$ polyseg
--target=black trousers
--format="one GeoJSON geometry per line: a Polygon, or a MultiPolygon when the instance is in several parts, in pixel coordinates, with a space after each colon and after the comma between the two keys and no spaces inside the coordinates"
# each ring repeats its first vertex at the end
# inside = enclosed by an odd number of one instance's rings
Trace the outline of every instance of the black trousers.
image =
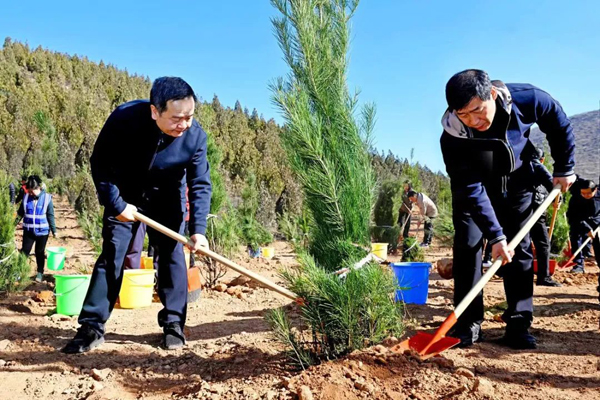
{"type": "Polygon", "coordinates": [[[35,243],[35,253],[37,268],[37,273],[43,273],[44,271],[46,257],[45,254],[46,245],[48,240],[49,234],[45,235],[37,236],[33,233],[24,229],[23,234],[23,238],[21,251],[25,256],[29,256],[35,243]]]}
{"type": "Polygon", "coordinates": [[[550,239],[548,233],[548,228],[546,222],[545,212],[536,223],[535,223],[530,232],[531,240],[535,246],[537,262],[537,280],[540,281],[550,276],[550,269],[549,265],[550,257],[550,239]]]}
{"type": "Polygon", "coordinates": [[[424,234],[423,243],[429,245],[431,244],[434,232],[434,222],[435,218],[428,218],[424,223],[424,234]]]}
{"type": "MultiPolygon", "coordinates": [[[[105,331],[105,324],[108,319],[118,297],[123,278],[123,262],[133,234],[138,228],[140,222],[120,222],[114,217],[105,215],[103,221],[103,244],[102,251],[95,265],[90,284],[79,319],[79,323],[88,325],[103,335],[105,331]]],[[[172,323],[178,323],[183,328],[185,323],[187,306],[187,273],[182,244],[148,227],[147,231],[151,242],[155,245],[160,256],[158,260],[158,295],[164,307],[158,314],[158,320],[159,326],[172,323]]],[[[169,217],[165,218],[164,214],[147,212],[147,216],[177,232],[183,234],[183,211],[179,212],[171,212],[169,217]]]]}
{"type": "MultiPolygon", "coordinates": [[[[482,233],[474,221],[469,211],[464,209],[461,204],[454,203],[453,221],[455,229],[454,252],[454,267],[453,271],[455,283],[454,300],[455,306],[461,301],[482,276],[482,256],[483,238],[482,233]]],[[[526,329],[530,327],[533,317],[533,280],[532,257],[530,238],[527,234],[516,249],[512,262],[501,268],[508,307],[502,318],[509,325],[513,324],[526,329]]],[[[531,214],[532,192],[529,188],[519,188],[519,184],[509,182],[509,189],[506,197],[492,199],[492,204],[503,230],[509,241],[525,223],[531,214]]],[[[467,329],[471,323],[481,324],[484,314],[483,292],[480,292],[458,320],[456,329],[467,329]]]]}
{"type": "MultiPolygon", "coordinates": [[[[583,243],[588,237],[589,230],[585,229],[579,229],[572,227],[570,230],[570,236],[572,251],[575,252],[583,243]]],[[[600,240],[598,234],[591,242],[596,260],[600,266],[600,240]]],[[[584,248],[580,253],[576,255],[573,261],[576,266],[584,266],[584,248]]],[[[600,285],[600,274],[599,276],[599,287],[600,285]]]]}

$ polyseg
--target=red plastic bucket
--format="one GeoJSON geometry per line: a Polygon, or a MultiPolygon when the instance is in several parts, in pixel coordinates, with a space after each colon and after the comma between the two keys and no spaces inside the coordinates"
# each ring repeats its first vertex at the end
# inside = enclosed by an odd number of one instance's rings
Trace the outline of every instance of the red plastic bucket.
{"type": "MultiPolygon", "coordinates": [[[[549,260],[549,265],[550,275],[552,275],[554,274],[557,263],[557,261],[555,260],[549,260]]],[[[533,262],[533,269],[534,273],[537,273],[537,259],[534,259],[533,262]]]]}

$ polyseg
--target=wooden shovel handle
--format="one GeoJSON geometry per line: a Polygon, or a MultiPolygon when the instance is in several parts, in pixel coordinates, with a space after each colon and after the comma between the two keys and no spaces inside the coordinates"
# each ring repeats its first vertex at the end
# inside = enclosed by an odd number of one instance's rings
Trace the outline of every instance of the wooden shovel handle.
{"type": "MultiPolygon", "coordinates": [[[[593,239],[588,236],[584,242],[582,244],[573,254],[570,258],[563,266],[563,267],[567,267],[568,265],[572,263],[575,258],[587,245],[587,244],[593,239]]],[[[597,229],[593,231],[593,236],[597,236],[600,232],[600,227],[597,228],[597,229]]]]}
{"type": "MultiPolygon", "coordinates": [[[[212,251],[206,248],[201,248],[196,252],[209,257],[221,263],[239,273],[259,282],[265,286],[297,302],[301,300],[296,294],[278,285],[255,273],[212,251]]],[[[134,210],[133,215],[135,219],[179,242],[189,247],[193,247],[193,243],[185,237],[161,224],[134,210]]]]}
{"type": "Polygon", "coordinates": [[[558,209],[558,205],[560,200],[560,196],[557,196],[555,200],[553,205],[554,209],[552,217],[548,235],[549,236],[549,240],[551,240],[553,233],[557,217],[558,209]]]}

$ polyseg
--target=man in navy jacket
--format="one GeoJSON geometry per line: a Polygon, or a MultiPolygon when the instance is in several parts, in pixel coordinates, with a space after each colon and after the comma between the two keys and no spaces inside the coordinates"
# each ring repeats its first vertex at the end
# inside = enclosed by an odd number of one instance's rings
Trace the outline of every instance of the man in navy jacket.
{"type": "MultiPolygon", "coordinates": [[[[588,237],[592,237],[592,245],[594,249],[596,260],[600,260],[600,241],[597,235],[593,236],[596,230],[600,225],[600,192],[595,182],[579,177],[570,189],[571,195],[567,212],[567,219],[569,224],[571,245],[573,249],[578,249],[588,237]]],[[[571,271],[574,273],[584,273],[584,256],[582,251],[575,256],[574,261],[575,265],[571,271]]]]}
{"type": "MultiPolygon", "coordinates": [[[[505,84],[499,81],[490,81],[486,72],[479,70],[466,70],[454,75],[446,85],[447,110],[442,119],[444,131],[441,137],[441,148],[450,179],[453,198],[453,220],[455,229],[454,254],[455,304],[459,303],[481,277],[482,249],[483,238],[487,239],[492,247],[492,258],[501,256],[506,265],[501,269],[508,305],[502,319],[507,323],[504,343],[513,348],[537,348],[536,339],[528,332],[533,318],[533,278],[531,244],[528,234],[513,252],[508,249],[507,239],[513,238],[532,213],[533,177],[532,159],[533,146],[529,140],[530,128],[535,122],[546,135],[555,162],[553,184],[560,184],[565,192],[574,181],[574,139],[570,122],[558,102],[545,92],[529,84],[505,84]]],[[[481,324],[483,317],[483,296],[481,292],[458,320],[453,335],[461,340],[461,346],[468,346],[482,339],[481,324]]]]}
{"type": "MultiPolygon", "coordinates": [[[[190,214],[189,228],[195,251],[201,246],[209,246],[205,237],[207,215],[210,207],[211,186],[207,158],[207,135],[193,117],[196,97],[191,87],[180,78],[164,77],[154,80],[149,101],[139,100],[122,104],[110,115],[98,137],[91,158],[91,171],[100,202],[104,207],[102,251],[95,265],[90,285],[79,319],[81,325],[75,337],[62,350],[67,353],[81,353],[91,350],[104,342],[105,325],[117,299],[123,278],[123,263],[130,241],[141,224],[133,218],[133,211],[138,210],[171,229],[183,234],[184,218],[186,211],[185,186],[189,187],[190,214]]],[[[164,333],[163,346],[168,349],[180,348],[185,344],[183,329],[185,323],[187,306],[187,274],[182,244],[148,228],[149,236],[158,249],[158,293],[164,308],[158,313],[158,322],[164,333]]]]}

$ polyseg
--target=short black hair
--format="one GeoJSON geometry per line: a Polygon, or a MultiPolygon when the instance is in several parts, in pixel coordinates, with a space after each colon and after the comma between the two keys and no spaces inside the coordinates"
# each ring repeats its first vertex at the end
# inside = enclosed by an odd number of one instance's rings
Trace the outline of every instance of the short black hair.
{"type": "Polygon", "coordinates": [[[418,194],[413,190],[411,190],[407,192],[407,197],[410,197],[408,198],[416,196],[418,194]]]}
{"type": "Polygon", "coordinates": [[[167,102],[171,100],[180,100],[191,97],[197,102],[197,98],[191,86],[181,78],[177,77],[159,77],[153,83],[150,95],[150,103],[155,106],[159,113],[164,112],[167,108],[167,102]]]}
{"type": "Polygon", "coordinates": [[[589,189],[593,191],[594,190],[597,188],[597,185],[593,180],[589,179],[591,180],[584,179],[581,183],[580,189],[589,189]]]}
{"type": "Polygon", "coordinates": [[[545,153],[544,150],[539,147],[535,147],[534,154],[535,159],[540,160],[545,157],[545,153]]]}
{"type": "Polygon", "coordinates": [[[27,178],[26,187],[28,190],[32,190],[41,188],[41,186],[42,182],[40,177],[36,175],[32,175],[27,178]]]}
{"type": "Polygon", "coordinates": [[[404,184],[408,185],[410,190],[411,187],[412,189],[412,184],[410,180],[409,181],[408,179],[404,181],[404,184]]]}
{"type": "Polygon", "coordinates": [[[462,109],[476,96],[485,101],[491,99],[491,94],[492,84],[488,74],[484,71],[476,69],[468,69],[455,74],[447,83],[445,93],[448,106],[451,111],[462,109]]]}

